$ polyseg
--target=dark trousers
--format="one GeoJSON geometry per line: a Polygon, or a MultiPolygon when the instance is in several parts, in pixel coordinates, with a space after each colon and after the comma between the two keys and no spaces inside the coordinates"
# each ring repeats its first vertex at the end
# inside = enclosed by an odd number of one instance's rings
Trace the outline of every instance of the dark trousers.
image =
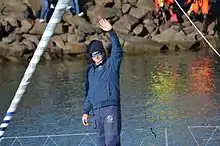
{"type": "Polygon", "coordinates": [[[118,106],[109,106],[94,110],[93,124],[97,131],[98,135],[98,146],[120,146],[120,141],[121,123],[121,114],[120,107],[118,106]]]}

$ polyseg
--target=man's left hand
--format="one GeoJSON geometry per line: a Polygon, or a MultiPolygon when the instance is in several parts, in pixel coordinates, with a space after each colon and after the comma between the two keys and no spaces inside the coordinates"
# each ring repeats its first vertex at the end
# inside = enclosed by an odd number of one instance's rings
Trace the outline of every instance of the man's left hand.
{"type": "Polygon", "coordinates": [[[99,20],[99,26],[102,30],[107,31],[108,31],[112,30],[112,26],[107,20],[102,18],[102,19],[99,20]]]}

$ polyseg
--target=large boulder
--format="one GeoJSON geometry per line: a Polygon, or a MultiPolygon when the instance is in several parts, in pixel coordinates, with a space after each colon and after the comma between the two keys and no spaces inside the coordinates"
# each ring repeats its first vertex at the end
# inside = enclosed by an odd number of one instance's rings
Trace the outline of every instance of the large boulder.
{"type": "Polygon", "coordinates": [[[127,34],[137,26],[139,22],[139,19],[135,18],[135,17],[128,14],[125,15],[119,19],[120,20],[116,22],[113,26],[114,29],[116,30],[124,33],[127,34]]]}
{"type": "Polygon", "coordinates": [[[31,17],[32,13],[29,9],[27,5],[26,6],[24,2],[22,1],[24,0],[16,0],[16,3],[15,0],[1,0],[1,4],[6,6],[1,9],[1,13],[3,17],[8,17],[13,18],[17,20],[26,19],[30,17],[31,17]]]}
{"type": "MultiPolygon", "coordinates": [[[[42,23],[36,22],[32,29],[28,32],[31,34],[43,34],[47,26],[47,23],[42,23]]],[[[64,33],[63,26],[60,22],[58,25],[57,23],[55,30],[54,29],[54,34],[60,34],[64,33]]]]}

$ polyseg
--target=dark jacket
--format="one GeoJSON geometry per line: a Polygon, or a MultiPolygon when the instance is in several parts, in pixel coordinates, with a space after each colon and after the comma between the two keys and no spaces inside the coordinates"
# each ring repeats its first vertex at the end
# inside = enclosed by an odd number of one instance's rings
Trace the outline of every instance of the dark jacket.
{"type": "Polygon", "coordinates": [[[103,107],[113,105],[120,105],[120,91],[119,82],[120,72],[120,68],[122,57],[122,49],[120,43],[116,34],[114,31],[110,31],[112,32],[109,32],[110,38],[112,45],[111,55],[100,64],[96,66],[95,64],[91,64],[88,68],[87,72],[86,93],[83,111],[84,114],[89,114],[90,110],[92,109],[94,110],[103,107]]]}

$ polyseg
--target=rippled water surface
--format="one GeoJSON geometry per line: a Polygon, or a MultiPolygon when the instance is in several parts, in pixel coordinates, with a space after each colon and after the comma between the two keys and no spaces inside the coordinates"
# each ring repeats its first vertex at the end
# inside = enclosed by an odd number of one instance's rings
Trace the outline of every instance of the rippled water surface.
{"type": "MultiPolygon", "coordinates": [[[[124,56],[121,69],[121,93],[123,121],[123,129],[121,135],[122,146],[137,146],[141,145],[145,146],[192,146],[201,145],[220,146],[220,140],[220,122],[220,66],[217,61],[201,52],[199,53],[171,53],[167,55],[159,54],[151,54],[147,56],[124,56]],[[151,127],[156,136],[151,132],[151,127]]],[[[96,135],[92,126],[87,127],[83,127],[81,123],[81,113],[84,90],[84,75],[87,64],[83,61],[46,64],[39,65],[24,95],[16,113],[14,114],[13,119],[4,135],[6,138],[2,140],[1,145],[6,146],[14,143],[14,145],[32,145],[36,146],[45,145],[56,145],[75,146],[79,145],[86,146],[95,145],[96,135]],[[25,137],[27,136],[37,136],[35,137],[25,137]],[[19,137],[17,140],[13,137],[19,137]]],[[[0,117],[2,119],[10,104],[25,70],[25,66],[11,65],[0,67],[0,117]]]]}

